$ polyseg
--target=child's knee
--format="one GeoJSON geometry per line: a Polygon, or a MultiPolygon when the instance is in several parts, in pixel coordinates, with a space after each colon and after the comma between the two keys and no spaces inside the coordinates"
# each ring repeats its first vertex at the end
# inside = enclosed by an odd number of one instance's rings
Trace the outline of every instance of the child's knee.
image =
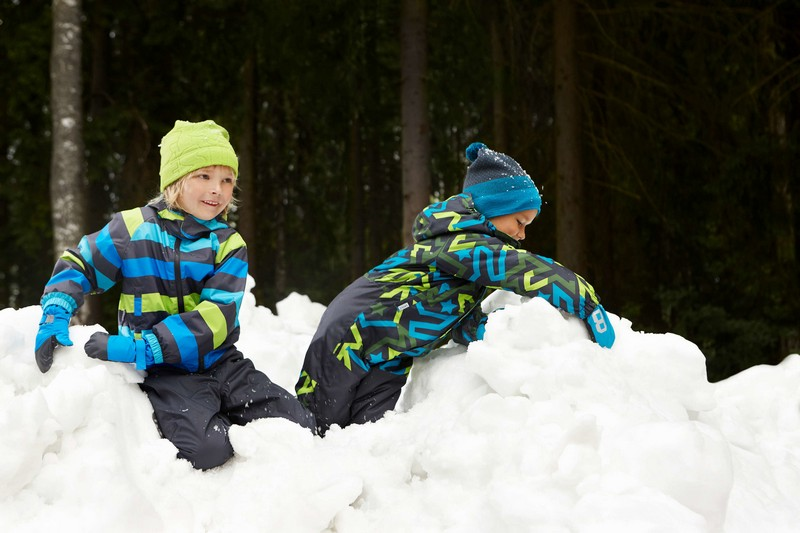
{"type": "Polygon", "coordinates": [[[270,416],[279,416],[287,419],[315,433],[317,425],[314,414],[307,404],[287,394],[285,399],[281,403],[282,405],[270,416]]]}
{"type": "Polygon", "coordinates": [[[207,438],[199,442],[190,450],[182,449],[177,456],[188,460],[195,469],[206,470],[220,466],[233,456],[233,449],[227,437],[223,438],[207,438]]]}

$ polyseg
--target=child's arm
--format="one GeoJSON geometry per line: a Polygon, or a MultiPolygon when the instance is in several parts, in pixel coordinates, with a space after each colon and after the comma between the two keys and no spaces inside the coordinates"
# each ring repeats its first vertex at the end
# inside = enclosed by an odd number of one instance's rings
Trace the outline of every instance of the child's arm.
{"type": "Polygon", "coordinates": [[[559,309],[583,319],[587,318],[599,302],[594,290],[583,278],[555,261],[508,245],[497,239],[477,234],[460,234],[453,239],[437,259],[437,266],[451,274],[489,288],[508,290],[527,297],[542,297],[559,309]]]}
{"type": "Polygon", "coordinates": [[[497,239],[477,234],[460,234],[453,239],[437,259],[437,265],[451,274],[490,288],[508,290],[527,297],[542,297],[555,307],[585,321],[594,339],[603,346],[613,344],[613,332],[601,337],[600,333],[608,333],[610,326],[593,288],[584,278],[551,259],[512,247],[497,239]],[[598,319],[603,321],[600,325],[602,332],[597,331],[598,319]],[[596,307],[601,310],[594,314],[596,307]]]}
{"type": "Polygon", "coordinates": [[[107,225],[97,232],[83,237],[79,243],[77,249],[67,249],[56,263],[52,276],[45,286],[41,302],[43,308],[50,304],[62,306],[72,314],[83,304],[85,294],[95,294],[107,291],[117,282],[122,262],[117,247],[129,239],[122,213],[117,213],[107,225]]]}
{"type": "Polygon", "coordinates": [[[82,238],[77,249],[67,249],[56,263],[51,279],[46,283],[41,302],[43,313],[35,343],[35,358],[38,366],[42,372],[47,372],[52,366],[54,349],[59,345],[71,346],[72,342],[69,337],[68,326],[71,317],[83,303],[85,293],[98,293],[103,292],[113,286],[118,277],[121,261],[111,237],[112,225],[123,224],[122,216],[118,214],[100,231],[82,238]]]}

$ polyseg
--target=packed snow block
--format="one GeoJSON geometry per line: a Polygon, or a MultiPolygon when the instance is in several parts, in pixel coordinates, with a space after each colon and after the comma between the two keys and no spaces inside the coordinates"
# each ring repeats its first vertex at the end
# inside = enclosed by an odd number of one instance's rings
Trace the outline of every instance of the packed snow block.
{"type": "Polygon", "coordinates": [[[629,491],[639,485],[658,491],[704,517],[708,531],[720,531],[725,521],[729,497],[733,484],[733,464],[729,446],[720,432],[711,426],[693,421],[680,422],[663,421],[635,425],[615,434],[608,434],[601,443],[600,450],[604,471],[613,472],[616,477],[622,474],[630,476],[632,485],[629,491]]]}
{"type": "MultiPolygon", "coordinates": [[[[332,430],[323,440],[284,420],[270,419],[230,429],[237,455],[222,467],[202,473],[176,457],[175,446],[158,436],[149,402],[137,387],[143,374],[128,366],[89,359],[81,346],[98,326],[70,328],[76,347],[60,347],[51,371],[42,375],[32,356],[41,307],[0,310],[0,493],[0,522],[9,531],[35,531],[78,524],[84,531],[351,531],[575,531],[597,533],[625,531],[711,532],[795,531],[800,520],[800,457],[800,355],[790,356],[779,365],[754,367],[716,384],[707,383],[703,353],[692,343],[676,335],[637,333],[626,319],[607,313],[618,335],[611,351],[592,342],[582,320],[565,316],[541,299],[525,300],[502,291],[483,303],[502,308],[490,316],[485,339],[466,348],[450,343],[416,362],[398,408],[377,422],[332,430]]],[[[295,382],[310,335],[310,318],[320,309],[312,302],[297,298],[286,303],[296,309],[277,315],[247,299],[242,305],[242,341],[259,368],[291,384],[295,382]]]]}
{"type": "Polygon", "coordinates": [[[519,305],[510,305],[491,314],[484,340],[470,344],[467,354],[467,365],[501,395],[525,395],[541,401],[566,395],[573,401],[583,399],[590,403],[598,403],[589,399],[599,397],[623,408],[631,396],[642,397],[659,418],[686,420],[714,407],[713,386],[707,381],[705,358],[697,346],[674,334],[648,334],[632,331],[630,322],[609,314],[617,336],[613,351],[606,350],[588,340],[588,333],[580,320],[563,315],[541,299],[535,298],[519,305]]]}
{"type": "Polygon", "coordinates": [[[292,292],[284,299],[276,303],[277,314],[284,322],[287,326],[298,333],[309,333],[313,335],[318,325],[325,310],[325,306],[318,303],[312,302],[308,296],[292,292]]]}
{"type": "Polygon", "coordinates": [[[551,362],[560,348],[567,345],[574,345],[576,355],[599,348],[590,341],[585,327],[579,319],[565,316],[541,298],[534,298],[518,305],[509,305],[492,313],[486,326],[486,333],[483,340],[470,344],[467,354],[467,364],[470,369],[485,380],[493,390],[504,396],[520,394],[523,387],[536,390],[546,398],[550,386],[546,382],[551,362]]]}
{"type": "Polygon", "coordinates": [[[800,355],[792,354],[776,365],[757,365],[715,384],[715,398],[718,404],[713,410],[700,414],[699,420],[720,430],[729,443],[734,463],[734,487],[731,493],[724,531],[731,533],[747,533],[751,531],[785,531],[785,524],[798,521],[797,496],[800,492],[800,382],[800,355]]]}
{"type": "Polygon", "coordinates": [[[276,304],[277,314],[273,314],[269,308],[255,305],[255,299],[250,291],[256,285],[252,278],[248,276],[247,291],[240,312],[240,337],[236,344],[237,348],[274,382],[288,391],[292,391],[299,375],[304,355],[313,334],[326,307],[321,304],[312,302],[308,296],[292,293],[276,304]]]}
{"type": "Polygon", "coordinates": [[[47,403],[41,391],[37,390],[20,395],[14,396],[3,402],[3,407],[0,411],[0,473],[0,500],[11,497],[33,480],[40,474],[42,467],[42,456],[51,451],[58,451],[56,446],[60,429],[58,423],[49,412],[47,403]]]}

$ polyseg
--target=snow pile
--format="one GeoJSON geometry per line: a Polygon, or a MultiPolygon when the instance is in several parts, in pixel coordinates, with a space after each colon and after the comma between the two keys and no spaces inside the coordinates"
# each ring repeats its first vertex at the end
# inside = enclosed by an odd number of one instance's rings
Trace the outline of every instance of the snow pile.
{"type": "MultiPolygon", "coordinates": [[[[715,385],[706,380],[704,356],[695,345],[678,336],[636,333],[628,320],[610,315],[618,336],[614,349],[604,350],[590,341],[582,323],[566,317],[539,298],[527,301],[503,292],[484,305],[502,308],[491,315],[485,340],[465,348],[451,344],[417,363],[397,409],[375,424],[332,429],[323,440],[282,419],[263,420],[230,429],[236,456],[223,467],[207,472],[196,472],[156,430],[149,402],[137,386],[142,376],[127,365],[89,360],[81,346],[100,326],[70,328],[75,347],[58,349],[52,371],[41,375],[33,359],[34,340],[41,308],[0,309],[0,523],[4,531],[173,532],[271,531],[292,532],[369,532],[380,531],[711,532],[796,531],[800,513],[800,356],[793,354],[776,367],[758,366],[715,385]]],[[[241,313],[242,337],[238,347],[275,381],[292,391],[306,347],[325,307],[295,293],[277,305],[277,316],[248,296],[241,313]]]]}

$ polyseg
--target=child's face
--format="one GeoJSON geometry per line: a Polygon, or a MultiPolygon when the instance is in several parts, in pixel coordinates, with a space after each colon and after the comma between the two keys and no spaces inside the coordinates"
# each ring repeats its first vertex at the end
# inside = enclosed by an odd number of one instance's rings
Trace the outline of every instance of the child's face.
{"type": "Polygon", "coordinates": [[[538,214],[538,210],[527,210],[500,216],[489,219],[496,228],[506,234],[518,241],[524,240],[526,227],[533,221],[538,214]]]}
{"type": "Polygon", "coordinates": [[[222,213],[232,198],[235,181],[233,170],[226,166],[209,166],[197,170],[191,173],[186,177],[180,193],[177,202],[183,210],[201,220],[211,220],[222,213]]]}

